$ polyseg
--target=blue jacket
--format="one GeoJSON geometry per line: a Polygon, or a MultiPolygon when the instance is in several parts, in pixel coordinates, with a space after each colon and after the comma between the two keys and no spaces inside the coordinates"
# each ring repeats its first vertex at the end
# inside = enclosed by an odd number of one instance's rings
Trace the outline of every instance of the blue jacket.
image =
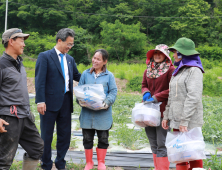
{"type": "Polygon", "coordinates": [[[110,72],[107,70],[99,75],[95,80],[94,73],[94,71],[91,75],[90,70],[91,69],[88,69],[83,72],[78,85],[91,84],[103,84],[104,90],[105,95],[106,93],[106,99],[103,101],[110,107],[106,110],[100,110],[96,111],[83,107],[82,108],[80,116],[80,127],[86,129],[106,130],[110,129],[112,125],[113,120],[112,117],[112,105],[115,101],[117,93],[117,87],[115,81],[114,75],[110,72]]]}
{"type": "MultiPolygon", "coordinates": [[[[59,59],[57,54],[54,48],[50,50],[40,53],[37,60],[36,64],[35,73],[35,80],[36,98],[35,102],[37,103],[44,102],[46,103],[46,109],[49,111],[57,111],[62,107],[64,96],[64,92],[65,82],[62,71],[59,59]]],[[[72,95],[73,93],[73,80],[78,81],[79,81],[81,74],[78,72],[74,58],[67,54],[66,54],[69,76],[69,88],[72,95]]],[[[71,112],[73,112],[73,99],[72,97],[71,108],[71,112]]]]}

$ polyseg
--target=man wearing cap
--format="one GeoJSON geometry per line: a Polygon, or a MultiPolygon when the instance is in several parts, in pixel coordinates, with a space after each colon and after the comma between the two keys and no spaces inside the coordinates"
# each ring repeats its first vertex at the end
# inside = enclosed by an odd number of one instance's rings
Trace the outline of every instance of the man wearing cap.
{"type": "Polygon", "coordinates": [[[22,54],[25,46],[24,40],[26,40],[29,36],[29,34],[23,34],[21,29],[16,28],[12,28],[5,31],[2,36],[2,43],[4,46],[5,50],[3,54],[0,58],[0,170],[8,170],[12,163],[19,143],[26,152],[24,153],[23,160],[23,170],[36,170],[39,159],[42,156],[44,147],[43,142],[37,129],[34,123],[32,115],[30,111],[29,98],[27,87],[27,79],[25,69],[22,63],[22,59],[20,55],[22,54]]]}
{"type": "Polygon", "coordinates": [[[40,53],[36,62],[35,79],[36,97],[37,109],[40,114],[40,118],[41,136],[44,141],[44,152],[41,160],[42,162],[42,169],[51,170],[53,163],[51,159],[51,144],[52,142],[55,124],[56,122],[57,144],[56,143],[57,150],[57,156],[55,160],[55,165],[57,169],[61,170],[65,170],[66,161],[64,160],[66,153],[69,148],[71,135],[71,114],[73,111],[73,80],[79,81],[81,75],[78,71],[75,61],[73,57],[67,54],[70,49],[74,46],[74,38],[75,34],[73,30],[68,28],[64,28],[59,30],[56,36],[56,44],[54,48],[50,50],[40,53]]]}

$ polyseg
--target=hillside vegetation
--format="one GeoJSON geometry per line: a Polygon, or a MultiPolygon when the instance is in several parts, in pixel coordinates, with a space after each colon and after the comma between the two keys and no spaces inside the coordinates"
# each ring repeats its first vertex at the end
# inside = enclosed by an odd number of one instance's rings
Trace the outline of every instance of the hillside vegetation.
{"type": "MultiPolygon", "coordinates": [[[[187,0],[185,1],[177,0],[87,0],[31,0],[10,0],[8,6],[8,28],[12,28],[17,27],[23,29],[23,31],[32,34],[27,41],[27,45],[25,53],[30,56],[36,58],[40,52],[50,49],[55,45],[55,35],[58,30],[65,27],[73,28],[76,32],[75,45],[69,53],[74,56],[77,63],[89,64],[91,58],[95,49],[102,48],[107,49],[110,55],[110,60],[117,61],[127,61],[131,59],[142,59],[147,51],[155,47],[155,45],[164,43],[170,46],[179,38],[184,36],[193,40],[201,53],[201,57],[213,60],[217,60],[221,61],[222,47],[222,2],[217,0],[187,0]]],[[[0,22],[4,23],[5,15],[5,0],[0,0],[0,22]]],[[[4,24],[0,25],[0,32],[4,32],[4,24]]]]}

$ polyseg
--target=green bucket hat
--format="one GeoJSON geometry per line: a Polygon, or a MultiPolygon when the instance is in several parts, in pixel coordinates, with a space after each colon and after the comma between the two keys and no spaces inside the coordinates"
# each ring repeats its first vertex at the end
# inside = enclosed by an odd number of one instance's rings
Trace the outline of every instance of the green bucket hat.
{"type": "Polygon", "coordinates": [[[175,45],[167,49],[171,51],[175,49],[176,50],[182,54],[188,56],[197,54],[201,54],[199,52],[195,50],[195,46],[194,42],[190,39],[185,37],[181,37],[183,38],[179,38],[176,42],[175,45]]]}

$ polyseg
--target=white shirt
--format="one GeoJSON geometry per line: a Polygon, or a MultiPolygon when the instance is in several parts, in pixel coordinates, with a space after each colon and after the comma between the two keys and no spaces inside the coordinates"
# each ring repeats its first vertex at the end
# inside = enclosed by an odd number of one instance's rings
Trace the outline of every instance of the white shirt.
{"type": "MultiPolygon", "coordinates": [[[[66,92],[69,91],[69,79],[68,66],[66,58],[66,54],[63,54],[64,55],[63,58],[64,67],[65,75],[65,80],[66,88],[66,92]]],[[[56,52],[58,56],[58,58],[61,64],[61,56],[58,54],[62,54],[58,49],[55,48],[57,47],[54,47],[56,52]]]]}

